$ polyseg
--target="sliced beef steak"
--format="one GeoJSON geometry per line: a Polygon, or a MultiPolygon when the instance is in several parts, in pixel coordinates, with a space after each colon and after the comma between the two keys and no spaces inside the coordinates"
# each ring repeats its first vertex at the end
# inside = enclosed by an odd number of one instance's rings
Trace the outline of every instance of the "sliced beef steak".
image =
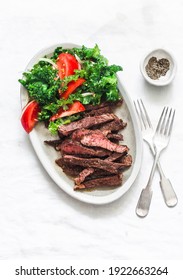
{"type": "MultiPolygon", "coordinates": [[[[81,173],[75,178],[75,182],[76,184],[80,184],[85,181],[88,176],[93,177],[99,177],[109,175],[107,174],[109,173],[104,170],[93,168],[88,168],[90,167],[83,169],[81,173]]],[[[122,167],[125,168],[131,166],[132,162],[132,157],[129,155],[124,156],[118,153],[113,152],[109,157],[108,157],[103,161],[113,162],[122,158],[120,161],[122,163],[122,167]]]]}
{"type": "Polygon", "coordinates": [[[110,141],[101,131],[91,131],[87,134],[81,137],[80,141],[83,145],[93,147],[100,147],[110,151],[113,151],[119,153],[127,153],[129,149],[128,148],[126,145],[119,145],[110,141]]]}
{"type": "Polygon", "coordinates": [[[105,102],[97,106],[89,105],[85,106],[86,111],[82,113],[82,118],[67,125],[60,125],[58,132],[60,139],[56,140],[45,141],[45,143],[53,147],[60,152],[62,157],[56,160],[56,164],[62,168],[63,172],[72,177],[75,183],[75,190],[81,190],[83,189],[113,187],[120,186],[122,183],[122,172],[128,167],[132,165],[132,157],[128,153],[129,148],[125,145],[118,144],[123,140],[123,135],[118,133],[121,130],[125,128],[126,124],[114,114],[112,112],[114,108],[122,103],[122,99],[116,102],[105,102]]]}
{"type": "Polygon", "coordinates": [[[98,158],[89,158],[91,159],[86,158],[82,158],[69,155],[63,155],[64,163],[72,164],[73,165],[77,165],[85,167],[98,168],[109,172],[110,173],[117,174],[119,169],[123,168],[123,163],[116,163],[105,160],[102,160],[98,158]]]}
{"type": "Polygon", "coordinates": [[[115,141],[123,141],[123,135],[121,134],[112,133],[108,133],[107,136],[108,139],[112,141],[114,140],[115,141]]]}
{"type": "Polygon", "coordinates": [[[115,119],[109,123],[107,123],[100,127],[97,128],[101,129],[103,132],[103,130],[107,130],[113,132],[117,132],[125,128],[127,124],[122,121],[122,120],[116,117],[115,118],[115,119]]]}
{"type": "Polygon", "coordinates": [[[57,150],[58,145],[62,143],[63,140],[59,139],[57,140],[45,140],[44,143],[55,148],[57,150]]]}
{"type": "Polygon", "coordinates": [[[74,177],[78,176],[83,169],[83,167],[70,164],[67,164],[65,163],[63,158],[60,158],[55,161],[57,165],[61,167],[64,173],[68,175],[69,176],[74,177]]]}
{"type": "Polygon", "coordinates": [[[57,149],[58,149],[64,154],[74,155],[78,155],[81,157],[105,157],[110,155],[111,153],[110,151],[100,148],[93,149],[93,148],[86,147],[82,145],[78,142],[74,141],[70,139],[63,141],[62,144],[59,145],[57,149]]]}
{"type": "Polygon", "coordinates": [[[113,114],[102,114],[102,115],[90,117],[90,116],[79,120],[66,125],[61,125],[58,130],[61,135],[67,136],[71,134],[73,132],[78,129],[87,128],[89,128],[95,125],[102,124],[108,122],[109,122],[115,119],[115,115],[113,114]]]}
{"type": "Polygon", "coordinates": [[[122,157],[123,157],[123,154],[119,153],[113,152],[110,156],[106,158],[107,161],[111,161],[112,162],[117,160],[122,157]]]}
{"type": "Polygon", "coordinates": [[[94,136],[94,132],[95,133],[103,134],[105,136],[109,134],[109,131],[105,131],[107,130],[101,132],[100,130],[94,130],[84,129],[80,129],[82,130],[77,130],[73,132],[71,138],[73,139],[71,140],[77,141],[81,141],[81,139],[85,136],[89,134],[93,134],[94,136]]]}
{"type": "Polygon", "coordinates": [[[76,184],[76,185],[80,185],[83,181],[84,182],[87,177],[94,173],[95,169],[93,168],[85,168],[84,170],[79,173],[78,178],[77,176],[74,180],[76,184]]]}
{"type": "Polygon", "coordinates": [[[108,113],[112,113],[112,108],[110,106],[106,106],[98,109],[95,109],[90,111],[86,111],[84,114],[85,117],[90,116],[96,116],[108,113]]]}
{"type": "Polygon", "coordinates": [[[128,154],[129,155],[127,155],[123,157],[122,158],[120,162],[125,166],[123,167],[128,167],[132,165],[132,156],[128,154]]]}
{"type": "Polygon", "coordinates": [[[90,105],[85,105],[85,107],[86,111],[90,111],[97,110],[104,107],[109,106],[113,108],[116,107],[121,106],[123,102],[123,99],[120,99],[114,102],[110,102],[108,101],[100,103],[102,104],[96,105],[92,105],[88,104],[90,105]]]}
{"type": "MultiPolygon", "coordinates": [[[[90,167],[86,168],[78,175],[79,176],[75,178],[75,182],[76,184],[80,184],[85,181],[86,178],[91,175],[94,174],[97,176],[95,177],[103,175],[104,176],[106,175],[106,171],[100,169],[88,168],[90,167]]],[[[110,162],[114,161],[122,156],[121,154],[117,153],[112,153],[111,156],[107,157],[108,158],[104,159],[110,162]]]]}
{"type": "Polygon", "coordinates": [[[122,183],[122,174],[117,174],[119,175],[108,176],[101,178],[93,179],[85,182],[79,185],[75,185],[74,190],[78,190],[91,188],[104,187],[113,187],[120,186],[122,183]]]}

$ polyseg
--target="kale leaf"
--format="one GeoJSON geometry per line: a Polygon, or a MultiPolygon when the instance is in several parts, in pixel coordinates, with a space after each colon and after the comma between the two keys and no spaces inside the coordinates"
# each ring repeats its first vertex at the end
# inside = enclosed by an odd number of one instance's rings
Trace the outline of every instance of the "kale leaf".
{"type": "Polygon", "coordinates": [[[59,126],[61,125],[68,124],[72,122],[81,118],[80,114],[75,114],[77,115],[73,115],[66,117],[57,119],[56,121],[50,121],[48,128],[52,135],[53,133],[53,135],[57,134],[59,126]]]}
{"type": "Polygon", "coordinates": [[[57,76],[57,70],[53,68],[50,64],[46,62],[41,61],[34,65],[30,72],[23,73],[23,75],[24,79],[19,79],[19,82],[28,90],[29,96],[30,98],[35,100],[41,105],[49,104],[51,102],[55,101],[58,97],[58,90],[60,87],[61,81],[57,76]]]}
{"type": "Polygon", "coordinates": [[[101,100],[102,99],[109,101],[115,101],[119,99],[120,98],[118,89],[117,84],[117,79],[116,72],[121,71],[123,67],[115,65],[108,66],[104,61],[96,62],[98,63],[93,63],[90,61],[84,61],[82,65],[83,69],[81,70],[82,72],[82,77],[86,79],[86,81],[81,87],[83,92],[92,92],[101,96],[101,100]]]}

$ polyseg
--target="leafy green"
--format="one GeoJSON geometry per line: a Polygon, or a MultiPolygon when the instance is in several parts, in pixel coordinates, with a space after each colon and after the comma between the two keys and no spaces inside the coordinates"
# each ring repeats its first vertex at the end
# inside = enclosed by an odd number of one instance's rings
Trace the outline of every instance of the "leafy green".
{"type": "Polygon", "coordinates": [[[62,79],[62,84],[61,82],[60,88],[61,92],[63,92],[67,90],[68,84],[69,82],[79,80],[77,79],[82,77],[82,71],[80,72],[79,70],[75,70],[75,74],[73,75],[67,76],[62,79]]]}
{"type": "Polygon", "coordinates": [[[100,54],[100,50],[97,44],[96,44],[94,48],[88,48],[83,45],[81,48],[73,48],[73,52],[82,60],[84,60],[82,61],[88,60],[96,62],[102,62],[107,65],[108,62],[106,58],[100,54]]]}
{"type": "Polygon", "coordinates": [[[93,92],[97,94],[100,94],[102,98],[108,101],[115,101],[119,99],[119,94],[117,86],[117,81],[116,72],[121,70],[123,69],[119,66],[113,65],[109,66],[104,63],[105,62],[92,63],[88,61],[87,61],[83,63],[84,78],[85,78],[87,82],[82,86],[83,90],[84,91],[89,92],[93,92]]]}
{"type": "Polygon", "coordinates": [[[41,112],[39,112],[38,117],[39,120],[41,121],[48,120],[54,113],[55,115],[58,110],[58,109],[62,107],[65,110],[67,110],[67,105],[72,104],[74,100],[70,98],[66,99],[68,100],[62,99],[58,99],[54,102],[50,103],[47,105],[47,104],[43,106],[42,107],[41,112]]]}
{"type": "Polygon", "coordinates": [[[81,115],[80,117],[80,114],[75,114],[77,115],[73,115],[66,117],[57,119],[56,121],[50,121],[48,128],[52,135],[53,133],[53,135],[57,134],[59,126],[61,125],[68,124],[76,120],[80,119],[81,115]]]}
{"type": "Polygon", "coordinates": [[[50,64],[46,62],[41,61],[36,64],[33,67],[30,72],[23,73],[23,75],[24,79],[19,79],[19,81],[28,91],[30,98],[35,100],[41,105],[49,104],[51,102],[55,101],[58,97],[58,90],[60,87],[61,81],[57,76],[57,70],[53,68],[50,64]]]}

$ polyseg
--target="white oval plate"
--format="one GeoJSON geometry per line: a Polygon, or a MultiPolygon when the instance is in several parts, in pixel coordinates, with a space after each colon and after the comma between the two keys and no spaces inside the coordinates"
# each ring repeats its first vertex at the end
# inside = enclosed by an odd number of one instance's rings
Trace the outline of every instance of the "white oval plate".
{"type": "MultiPolygon", "coordinates": [[[[130,149],[129,153],[132,155],[133,160],[133,164],[131,168],[124,172],[124,176],[123,183],[120,187],[107,189],[87,191],[74,191],[73,189],[74,183],[62,170],[54,161],[61,155],[50,146],[44,144],[44,140],[54,139],[49,132],[42,123],[38,123],[34,129],[29,134],[30,140],[37,155],[40,161],[47,172],[59,187],[72,197],[84,202],[87,203],[102,205],[114,201],[126,193],[132,185],[136,178],[138,174],[141,165],[142,151],[142,141],[140,129],[137,120],[136,114],[132,103],[126,91],[123,86],[120,82],[118,77],[118,84],[119,90],[123,98],[124,102],[120,109],[117,109],[115,113],[127,123],[127,127],[123,130],[124,140],[124,144],[127,144],[130,149]]],[[[65,48],[81,47],[71,43],[63,43],[61,44],[53,45],[37,53],[31,60],[25,70],[26,71],[30,70],[34,64],[38,62],[39,58],[46,56],[51,56],[56,47],[61,46],[65,48]]],[[[21,85],[20,91],[21,103],[23,108],[27,104],[28,100],[28,94],[26,89],[21,85]]]]}

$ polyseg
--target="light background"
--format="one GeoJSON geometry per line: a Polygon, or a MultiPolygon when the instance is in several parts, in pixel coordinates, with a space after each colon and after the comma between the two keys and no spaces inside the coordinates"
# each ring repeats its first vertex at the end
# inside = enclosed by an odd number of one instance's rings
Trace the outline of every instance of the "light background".
{"type": "Polygon", "coordinates": [[[1,1],[0,18],[0,119],[0,259],[100,259],[183,259],[183,192],[182,177],[183,155],[182,151],[183,137],[182,129],[183,105],[183,1],[179,0],[169,1],[145,0],[121,0],[105,1],[101,0],[83,1],[34,0],[28,1],[19,0],[13,1],[1,1]],[[141,189],[145,186],[152,163],[152,158],[145,144],[141,171],[135,184],[125,196],[110,205],[98,206],[87,205],[75,200],[60,190],[43,169],[35,154],[27,136],[21,127],[19,119],[20,111],[19,85],[17,81],[25,67],[34,54],[41,49],[54,43],[71,42],[92,47],[97,43],[105,56],[109,58],[110,62],[122,65],[124,69],[121,79],[132,99],[141,97],[147,106],[153,122],[155,124],[164,105],[170,105],[176,108],[176,119],[172,138],[168,149],[162,156],[162,164],[167,175],[171,180],[179,198],[179,204],[171,210],[165,206],[159,187],[159,178],[157,172],[154,180],[154,194],[149,216],[145,219],[139,219],[135,213],[135,208],[141,189]],[[174,81],[170,86],[162,88],[156,88],[147,84],[142,78],[139,68],[140,59],[147,52],[157,47],[164,47],[173,52],[178,64],[178,70],[174,81]]]}

